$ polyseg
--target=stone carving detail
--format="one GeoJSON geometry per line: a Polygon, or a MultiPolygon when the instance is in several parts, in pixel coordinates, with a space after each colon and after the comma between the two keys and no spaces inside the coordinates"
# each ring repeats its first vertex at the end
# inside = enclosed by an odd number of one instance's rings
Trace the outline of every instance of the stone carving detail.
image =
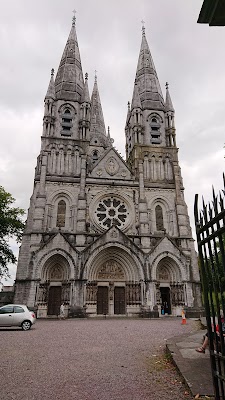
{"type": "Polygon", "coordinates": [[[60,281],[63,280],[63,272],[61,267],[57,265],[55,265],[51,270],[49,276],[50,280],[56,281],[60,281]]]}
{"type": "Polygon", "coordinates": [[[96,172],[97,175],[100,176],[101,176],[103,172],[102,169],[98,169],[96,172]]]}
{"type": "Polygon", "coordinates": [[[118,233],[114,228],[111,232],[110,236],[115,239],[116,238],[118,237],[118,233]]]}
{"type": "Polygon", "coordinates": [[[175,285],[171,285],[171,301],[173,306],[183,305],[184,303],[184,288],[182,284],[173,284],[175,285]]]}
{"type": "Polygon", "coordinates": [[[38,303],[47,303],[48,299],[48,289],[49,285],[47,282],[39,285],[37,300],[38,303]]]}
{"type": "Polygon", "coordinates": [[[70,290],[71,286],[70,283],[63,283],[62,286],[62,302],[69,304],[70,300],[70,290]]]}
{"type": "Polygon", "coordinates": [[[103,265],[98,272],[97,277],[97,279],[102,280],[123,280],[125,279],[125,275],[120,265],[118,265],[115,261],[111,260],[110,260],[103,265]]]}
{"type": "Polygon", "coordinates": [[[113,283],[110,283],[109,288],[109,300],[112,301],[113,301],[114,295],[114,288],[113,283]]]}
{"type": "Polygon", "coordinates": [[[154,154],[144,155],[144,179],[147,179],[153,181],[172,181],[173,179],[173,171],[172,162],[168,155],[158,156],[154,154]]]}
{"type": "Polygon", "coordinates": [[[126,301],[127,305],[132,305],[141,304],[141,285],[138,283],[128,283],[130,284],[126,284],[126,301]]]}
{"type": "Polygon", "coordinates": [[[108,160],[105,168],[108,174],[112,176],[116,174],[118,172],[119,168],[119,167],[118,163],[114,157],[110,157],[109,160],[108,160]]]}
{"type": "Polygon", "coordinates": [[[157,304],[161,304],[162,300],[161,299],[161,295],[160,288],[159,284],[156,284],[156,302],[157,304]]]}
{"type": "Polygon", "coordinates": [[[90,304],[96,303],[97,299],[97,283],[93,282],[94,283],[87,283],[86,288],[86,303],[92,303],[90,304]]]}
{"type": "Polygon", "coordinates": [[[170,281],[170,275],[168,269],[165,267],[161,267],[159,271],[158,272],[158,280],[161,281],[168,281],[166,282],[170,281]]]}
{"type": "Polygon", "coordinates": [[[120,228],[124,227],[126,221],[128,216],[127,206],[123,201],[118,198],[114,197],[108,197],[100,201],[95,212],[99,223],[102,227],[107,229],[114,225],[118,226],[120,228]]]}

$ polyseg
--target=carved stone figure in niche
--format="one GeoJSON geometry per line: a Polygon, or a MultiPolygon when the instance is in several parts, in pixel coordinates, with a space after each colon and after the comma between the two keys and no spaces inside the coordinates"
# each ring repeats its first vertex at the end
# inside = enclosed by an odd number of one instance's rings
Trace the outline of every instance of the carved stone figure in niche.
{"type": "Polygon", "coordinates": [[[140,304],[141,300],[141,287],[139,283],[135,284],[127,284],[126,287],[126,299],[127,305],[131,305],[140,304]]]}
{"type": "Polygon", "coordinates": [[[97,277],[100,281],[100,279],[111,280],[124,280],[125,278],[124,272],[123,271],[120,265],[116,262],[112,260],[110,260],[103,265],[99,271],[97,277]]]}
{"type": "Polygon", "coordinates": [[[161,293],[159,287],[156,287],[156,302],[157,304],[161,304],[162,300],[161,297],[161,293]]]}
{"type": "Polygon", "coordinates": [[[56,226],[59,227],[64,227],[65,225],[66,206],[66,204],[64,200],[60,200],[58,204],[57,217],[57,221],[56,226]]]}
{"type": "Polygon", "coordinates": [[[68,283],[66,283],[62,285],[62,301],[65,303],[69,303],[70,299],[70,289],[71,285],[68,283]]]}
{"type": "Polygon", "coordinates": [[[184,290],[183,285],[178,284],[176,285],[171,285],[171,297],[172,305],[176,306],[179,305],[183,305],[184,303],[184,290]]]}
{"type": "Polygon", "coordinates": [[[163,211],[161,206],[159,205],[157,205],[155,209],[156,219],[156,227],[157,231],[161,231],[164,230],[163,215],[163,211]]]}
{"type": "Polygon", "coordinates": [[[97,287],[96,283],[88,283],[86,286],[86,300],[87,304],[89,302],[96,302],[97,298],[97,287]]]}
{"type": "Polygon", "coordinates": [[[113,284],[110,284],[109,287],[109,300],[111,300],[112,301],[114,297],[114,288],[113,284]]]}
{"type": "Polygon", "coordinates": [[[49,275],[50,280],[63,280],[63,274],[62,269],[59,265],[55,265],[51,270],[49,275]]]}
{"type": "Polygon", "coordinates": [[[37,301],[40,303],[47,303],[48,299],[48,286],[50,286],[46,283],[42,284],[39,285],[37,301]]]}

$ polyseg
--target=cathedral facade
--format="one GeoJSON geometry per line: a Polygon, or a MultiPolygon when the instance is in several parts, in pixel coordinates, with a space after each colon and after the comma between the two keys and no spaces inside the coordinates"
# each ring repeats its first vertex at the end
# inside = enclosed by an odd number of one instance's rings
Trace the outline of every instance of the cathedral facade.
{"type": "Polygon", "coordinates": [[[96,76],[91,99],[88,87],[88,75],[83,73],[74,20],[55,79],[53,69],[45,100],[41,148],[35,171],[34,188],[29,207],[27,221],[20,250],[15,286],[15,303],[26,303],[29,307],[37,310],[38,318],[59,315],[60,304],[64,303],[67,314],[76,309],[90,315],[136,315],[142,313],[181,315],[182,309],[198,309],[201,305],[200,278],[184,193],[184,189],[179,165],[176,138],[174,110],[167,84],[165,101],[162,93],[143,27],[142,36],[132,100],[128,107],[125,129],[126,149],[126,161],[119,155],[105,126],[96,76]]]}

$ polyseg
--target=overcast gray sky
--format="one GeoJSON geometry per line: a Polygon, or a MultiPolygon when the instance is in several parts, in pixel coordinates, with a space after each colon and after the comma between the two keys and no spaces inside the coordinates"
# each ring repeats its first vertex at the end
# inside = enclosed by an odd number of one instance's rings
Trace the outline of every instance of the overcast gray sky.
{"type": "MultiPolygon", "coordinates": [[[[138,56],[141,42],[141,20],[145,20],[146,34],[163,92],[165,93],[165,81],[169,82],[171,95],[176,114],[177,144],[180,150],[179,157],[185,189],[185,195],[194,234],[193,207],[195,192],[205,196],[206,201],[211,200],[211,189],[212,183],[218,191],[222,186],[222,174],[224,169],[225,115],[225,28],[196,24],[203,0],[116,0],[112,1],[100,0],[37,0],[8,0],[1,3],[0,26],[0,184],[16,198],[16,204],[27,210],[33,187],[34,170],[40,149],[40,139],[42,131],[43,103],[49,81],[51,68],[57,69],[71,27],[72,9],[76,8],[76,25],[83,70],[89,74],[89,88],[92,92],[94,69],[98,71],[98,83],[106,126],[110,125],[111,135],[115,140],[115,147],[124,155],[125,140],[124,129],[127,111],[127,102],[131,100],[138,56]]],[[[15,276],[15,267],[10,268],[12,278],[7,284],[12,282],[15,276]]]]}

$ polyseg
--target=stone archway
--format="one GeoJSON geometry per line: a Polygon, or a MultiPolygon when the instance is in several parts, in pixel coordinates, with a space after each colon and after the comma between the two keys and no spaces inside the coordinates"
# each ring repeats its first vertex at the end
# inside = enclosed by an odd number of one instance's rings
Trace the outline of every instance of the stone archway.
{"type": "Polygon", "coordinates": [[[159,261],[156,270],[156,297],[157,303],[161,308],[161,314],[175,314],[179,313],[182,308],[184,304],[184,285],[182,281],[181,272],[179,267],[175,260],[168,256],[166,256],[159,261]]]}
{"type": "Polygon", "coordinates": [[[58,316],[60,307],[63,301],[64,305],[68,305],[70,301],[70,293],[69,272],[69,264],[65,257],[60,254],[54,254],[46,260],[42,270],[41,277],[41,282],[39,286],[38,295],[38,309],[41,310],[41,316],[58,316]]]}
{"type": "Polygon", "coordinates": [[[88,313],[97,314],[121,315],[134,313],[139,311],[142,299],[141,275],[138,267],[133,257],[123,249],[115,246],[111,246],[104,249],[96,254],[86,272],[87,279],[86,290],[86,305],[88,313]]]}

